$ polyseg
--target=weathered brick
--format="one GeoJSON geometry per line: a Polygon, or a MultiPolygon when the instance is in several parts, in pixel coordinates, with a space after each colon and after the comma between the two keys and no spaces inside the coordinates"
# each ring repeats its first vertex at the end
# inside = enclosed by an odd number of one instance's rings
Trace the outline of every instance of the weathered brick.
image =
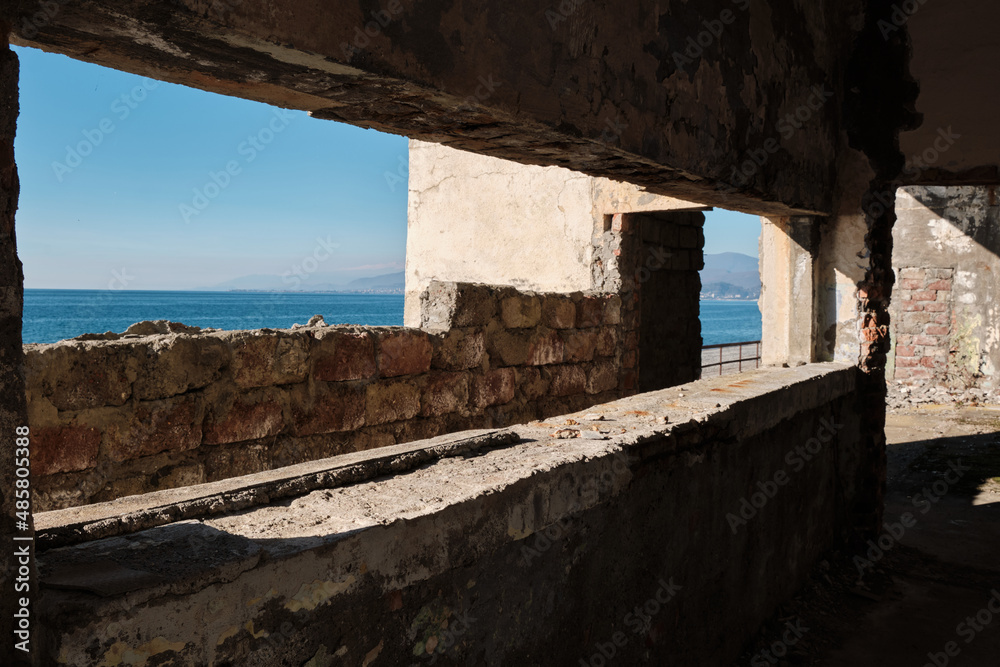
{"type": "Polygon", "coordinates": [[[603,324],[608,325],[618,325],[621,321],[621,310],[622,304],[620,296],[616,294],[605,297],[602,318],[603,324]]]}
{"type": "Polygon", "coordinates": [[[527,363],[534,366],[557,364],[562,363],[564,358],[564,344],[558,332],[553,331],[548,333],[539,332],[532,336],[528,351],[527,363]]]}
{"type": "Polygon", "coordinates": [[[937,299],[937,293],[932,291],[918,291],[913,293],[912,297],[914,301],[933,301],[937,299]]]}
{"type": "Polygon", "coordinates": [[[542,324],[547,327],[553,329],[564,329],[573,328],[576,323],[576,306],[569,297],[561,296],[545,296],[542,302],[542,324]]]}
{"type": "Polygon", "coordinates": [[[541,319],[541,299],[536,296],[518,294],[504,298],[501,303],[502,322],[506,328],[532,328],[538,325],[541,319]]]}
{"type": "Polygon", "coordinates": [[[937,346],[941,344],[941,340],[936,337],[925,335],[917,335],[919,336],[914,336],[913,341],[915,345],[928,346],[937,346]]]}
{"type": "Polygon", "coordinates": [[[915,367],[920,365],[920,358],[916,357],[897,357],[896,362],[897,367],[915,367]]]}
{"type": "Polygon", "coordinates": [[[198,447],[202,440],[202,427],[203,409],[200,398],[186,396],[162,400],[138,403],[135,408],[122,415],[121,421],[111,423],[105,430],[105,439],[108,455],[113,461],[123,461],[153,455],[165,451],[182,452],[198,447]]]}
{"type": "Polygon", "coordinates": [[[407,375],[415,375],[425,373],[430,370],[433,350],[429,339],[426,333],[415,330],[407,330],[398,332],[382,333],[378,336],[378,360],[379,376],[384,377],[397,377],[407,375]]]}
{"type": "Polygon", "coordinates": [[[496,405],[502,405],[510,402],[514,399],[516,386],[516,373],[514,368],[502,368],[474,377],[472,387],[472,402],[475,407],[480,409],[496,405]]]}
{"type": "Polygon", "coordinates": [[[946,312],[949,308],[949,304],[942,302],[924,302],[924,310],[928,312],[932,312],[937,313],[946,312]]]}
{"type": "Polygon", "coordinates": [[[598,340],[598,330],[592,329],[587,330],[569,330],[561,332],[564,345],[564,353],[563,360],[568,363],[591,361],[593,360],[598,340]]]}
{"type": "Polygon", "coordinates": [[[411,381],[394,381],[373,383],[367,387],[367,397],[366,424],[371,425],[378,425],[411,419],[420,413],[421,407],[420,389],[411,381]]]}
{"type": "Polygon", "coordinates": [[[939,360],[932,356],[925,356],[920,359],[920,365],[927,368],[935,368],[939,366],[939,360]]]}
{"type": "Polygon", "coordinates": [[[138,373],[133,389],[135,397],[140,400],[151,400],[168,398],[207,386],[221,377],[222,370],[231,363],[230,348],[224,341],[214,337],[199,337],[171,335],[152,339],[146,348],[144,358],[140,359],[138,373]]]}
{"type": "Polygon", "coordinates": [[[612,356],[617,352],[618,336],[617,328],[607,326],[602,328],[598,337],[596,349],[596,354],[600,356],[612,356]]]}
{"type": "Polygon", "coordinates": [[[468,406],[469,398],[469,376],[465,373],[435,373],[429,377],[422,391],[422,401],[421,415],[425,417],[437,416],[457,412],[468,406]]]}
{"type": "Polygon", "coordinates": [[[485,336],[482,331],[474,329],[453,329],[446,333],[435,336],[432,340],[434,350],[432,360],[432,367],[447,370],[466,370],[480,366],[485,352],[485,336]]]}
{"type": "Polygon", "coordinates": [[[251,394],[236,397],[229,401],[218,403],[208,409],[203,428],[203,443],[212,445],[251,441],[276,435],[284,429],[283,409],[277,393],[271,389],[251,394]]]}
{"type": "Polygon", "coordinates": [[[925,329],[925,333],[929,335],[938,336],[945,336],[950,334],[950,328],[945,326],[935,325],[928,325],[925,329]]]}
{"type": "Polygon", "coordinates": [[[243,332],[225,334],[232,346],[232,359],[233,379],[239,387],[248,388],[292,384],[304,381],[308,373],[309,339],[303,334],[243,332]]]}
{"type": "Polygon", "coordinates": [[[617,365],[612,362],[599,362],[592,367],[588,373],[586,385],[586,392],[591,395],[613,390],[618,388],[619,382],[619,374],[617,365]]]}
{"type": "Polygon", "coordinates": [[[911,346],[897,345],[896,349],[896,353],[898,357],[910,357],[915,356],[915,347],[911,346]]]}
{"type": "Polygon", "coordinates": [[[355,383],[337,383],[316,382],[311,391],[308,385],[293,387],[289,393],[292,419],[292,431],[297,436],[350,431],[360,428],[365,424],[366,406],[366,395],[364,387],[355,383]]]}
{"type": "Polygon", "coordinates": [[[903,312],[921,312],[925,310],[926,306],[926,302],[908,301],[903,301],[903,312]]]}
{"type": "Polygon", "coordinates": [[[313,373],[316,380],[331,382],[361,380],[373,378],[376,373],[375,349],[372,336],[366,332],[333,331],[317,331],[312,347],[313,353],[313,373]]]}
{"type": "Polygon", "coordinates": [[[100,429],[77,426],[32,428],[31,433],[31,469],[33,474],[41,476],[59,473],[87,470],[96,467],[101,440],[101,433],[100,429]]]}
{"type": "Polygon", "coordinates": [[[576,328],[588,328],[600,326],[604,308],[603,299],[599,297],[589,296],[585,296],[576,303],[576,328]]]}
{"type": "Polygon", "coordinates": [[[924,281],[920,280],[912,279],[901,279],[896,287],[900,290],[920,290],[924,288],[924,281]]]}
{"type": "Polygon", "coordinates": [[[587,374],[581,366],[575,365],[565,365],[545,369],[544,373],[549,375],[550,382],[549,395],[559,397],[586,393],[587,383],[587,374]]]}
{"type": "Polygon", "coordinates": [[[536,367],[516,368],[516,381],[517,387],[522,393],[527,400],[532,401],[544,396],[548,393],[548,379],[543,377],[540,369],[536,367]]]}
{"type": "Polygon", "coordinates": [[[928,290],[941,291],[952,291],[952,280],[937,280],[926,285],[924,289],[928,290]]]}
{"type": "Polygon", "coordinates": [[[491,334],[487,343],[491,367],[506,366],[520,366],[529,363],[529,358],[532,348],[533,340],[542,334],[533,333],[529,330],[510,330],[502,329],[491,334]]]}
{"type": "Polygon", "coordinates": [[[902,279],[910,279],[919,280],[922,285],[925,280],[925,269],[918,267],[907,267],[899,270],[899,277],[902,279]]]}
{"type": "Polygon", "coordinates": [[[26,386],[35,394],[48,397],[52,404],[60,410],[72,411],[107,406],[122,406],[132,395],[132,385],[138,375],[139,357],[145,355],[145,345],[123,344],[65,342],[50,346],[28,346],[25,355],[26,386]]]}

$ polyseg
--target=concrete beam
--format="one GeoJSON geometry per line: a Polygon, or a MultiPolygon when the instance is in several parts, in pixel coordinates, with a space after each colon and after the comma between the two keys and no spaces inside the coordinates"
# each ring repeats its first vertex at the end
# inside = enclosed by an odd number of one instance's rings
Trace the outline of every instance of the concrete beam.
{"type": "Polygon", "coordinates": [[[190,86],[312,112],[314,116],[369,127],[529,164],[562,166],[593,175],[637,184],[657,193],[762,214],[826,213],[832,208],[840,116],[838,103],[841,61],[853,41],[847,17],[856,2],[833,8],[790,0],[718,0],[670,5],[644,0],[623,5],[571,2],[548,6],[525,0],[496,4],[395,0],[380,3],[328,2],[319,7],[311,0],[179,0],[166,4],[149,0],[18,0],[8,11],[14,24],[13,41],[111,67],[190,86]]]}

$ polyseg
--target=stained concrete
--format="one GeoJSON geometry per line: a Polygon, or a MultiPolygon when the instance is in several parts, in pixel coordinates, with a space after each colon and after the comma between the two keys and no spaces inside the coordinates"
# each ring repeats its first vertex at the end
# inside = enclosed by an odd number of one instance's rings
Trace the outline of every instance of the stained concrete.
{"type": "Polygon", "coordinates": [[[819,553],[838,539],[859,485],[859,423],[851,406],[857,370],[843,365],[814,365],[793,369],[760,370],[737,378],[718,378],[618,401],[595,410],[516,428],[521,444],[485,451],[469,459],[444,459],[413,471],[195,522],[185,522],[44,552],[43,576],[57,578],[42,600],[45,657],[57,664],[83,664],[121,657],[178,664],[299,664],[336,655],[355,663],[373,655],[390,664],[419,664],[435,658],[446,664],[577,664],[623,631],[622,662],[725,664],[780,600],[792,592],[819,553]],[[740,498],[789,465],[788,454],[811,438],[828,438],[816,461],[803,467],[746,526],[733,531],[727,513],[740,512],[740,498]],[[648,625],[633,628],[634,606],[655,606],[648,625]],[[92,582],[86,564],[110,561],[115,567],[92,582]],[[772,540],[772,531],[786,532],[794,525],[797,539],[772,540]]]}

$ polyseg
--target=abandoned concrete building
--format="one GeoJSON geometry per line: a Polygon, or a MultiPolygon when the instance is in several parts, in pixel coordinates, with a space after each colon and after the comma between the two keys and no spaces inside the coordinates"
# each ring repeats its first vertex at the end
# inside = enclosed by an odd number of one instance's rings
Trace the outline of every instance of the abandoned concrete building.
{"type": "Polygon", "coordinates": [[[886,382],[963,381],[992,389],[1000,359],[996,185],[1000,177],[995,70],[997,6],[984,0],[856,0],[805,3],[789,0],[529,3],[407,2],[12,0],[0,9],[0,323],[0,467],[4,533],[1,610],[30,653],[5,640],[1,664],[138,665],[672,664],[729,665],[831,548],[875,536],[883,525],[886,382]],[[18,63],[9,43],[410,137],[405,326],[204,332],[165,325],[44,345],[21,345],[22,280],[15,240],[18,182],[13,145],[18,115],[18,63]],[[738,376],[700,379],[699,270],[702,265],[704,211],[715,206],[760,215],[764,368],[738,376]],[[33,527],[15,526],[21,439],[29,429],[33,527]],[[18,576],[33,584],[15,596],[18,576]]]}

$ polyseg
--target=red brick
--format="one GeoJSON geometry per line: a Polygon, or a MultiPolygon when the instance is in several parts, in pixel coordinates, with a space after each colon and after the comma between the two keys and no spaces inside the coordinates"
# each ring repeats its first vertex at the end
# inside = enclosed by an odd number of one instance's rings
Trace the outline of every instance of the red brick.
{"type": "Polygon", "coordinates": [[[564,343],[564,362],[580,362],[593,360],[598,340],[598,335],[597,330],[571,330],[562,332],[562,336],[564,343]]]}
{"type": "Polygon", "coordinates": [[[587,375],[583,368],[575,365],[553,367],[545,370],[545,373],[550,375],[550,382],[549,395],[560,397],[582,394],[586,392],[587,384],[587,375]]]}
{"type": "Polygon", "coordinates": [[[100,429],[74,426],[62,426],[31,429],[31,452],[30,461],[33,474],[41,476],[59,473],[81,471],[96,468],[101,439],[100,429]]]}
{"type": "Polygon", "coordinates": [[[896,362],[897,367],[903,368],[904,367],[916,367],[920,365],[920,359],[916,357],[897,357],[896,362]]]}
{"type": "Polygon", "coordinates": [[[910,371],[910,378],[915,379],[924,379],[932,377],[932,373],[925,369],[914,369],[910,371]]]}
{"type": "Polygon", "coordinates": [[[915,355],[915,346],[909,346],[897,345],[896,349],[896,353],[898,357],[911,357],[915,355]]]}
{"type": "Polygon", "coordinates": [[[228,408],[217,406],[209,411],[204,424],[203,444],[224,444],[256,440],[276,435],[284,429],[284,421],[282,405],[274,395],[263,394],[254,397],[244,396],[236,398],[228,408]]]}
{"type": "Polygon", "coordinates": [[[928,312],[946,312],[949,308],[949,304],[942,302],[934,302],[930,303],[924,303],[924,310],[928,312]]]}
{"type": "Polygon", "coordinates": [[[937,298],[937,293],[932,291],[920,291],[913,293],[913,300],[918,301],[935,301],[937,298]]]}
{"type": "Polygon", "coordinates": [[[903,312],[917,312],[925,310],[925,302],[903,301],[903,312]]]}
{"type": "Polygon", "coordinates": [[[420,391],[412,381],[396,381],[394,382],[381,382],[369,385],[367,389],[367,396],[366,423],[371,426],[408,420],[419,414],[421,408],[420,399],[420,391]]]}
{"type": "Polygon", "coordinates": [[[126,414],[124,422],[111,424],[106,431],[108,454],[113,461],[123,461],[152,455],[167,451],[182,452],[198,447],[202,440],[202,409],[196,399],[188,397],[138,403],[135,410],[126,414]]]}
{"type": "Polygon", "coordinates": [[[925,333],[929,335],[936,336],[945,336],[950,334],[950,327],[943,326],[937,325],[928,325],[925,329],[925,333]]]}
{"type": "Polygon", "coordinates": [[[377,374],[373,339],[368,333],[353,333],[338,331],[318,332],[313,347],[314,363],[313,374],[317,380],[331,382],[359,380],[372,378],[377,374]]]}
{"type": "Polygon", "coordinates": [[[914,279],[924,282],[926,275],[925,269],[918,267],[907,267],[899,270],[899,275],[901,279],[914,279]]]}
{"type": "Polygon", "coordinates": [[[307,385],[296,386],[290,394],[293,433],[300,436],[356,430],[365,424],[366,404],[366,396],[364,388],[352,383],[336,383],[316,382],[311,393],[307,385]]]}
{"type": "Polygon", "coordinates": [[[936,368],[939,366],[940,360],[937,358],[929,356],[926,356],[920,359],[920,365],[927,368],[936,368]]]}
{"type": "Polygon", "coordinates": [[[514,368],[502,368],[474,377],[472,389],[472,402],[475,407],[482,408],[509,403],[514,399],[516,386],[516,374],[514,368]]]}
{"type": "Polygon", "coordinates": [[[941,345],[940,339],[931,336],[923,335],[919,335],[914,337],[912,342],[916,345],[927,346],[937,346],[941,345]]]}
{"type": "Polygon", "coordinates": [[[948,312],[943,312],[934,317],[933,321],[937,324],[947,324],[950,328],[951,320],[951,316],[948,312]]]}
{"type": "Polygon", "coordinates": [[[457,412],[468,406],[470,389],[469,376],[464,373],[436,373],[428,378],[427,382],[422,391],[422,404],[421,415],[425,417],[438,416],[457,412]]]}
{"type": "Polygon", "coordinates": [[[539,334],[533,337],[529,346],[528,353],[527,364],[536,366],[556,364],[562,363],[564,358],[564,344],[558,332],[554,331],[547,334],[539,334]]]}
{"type": "Polygon", "coordinates": [[[425,373],[430,370],[433,349],[427,334],[419,331],[402,331],[381,335],[378,344],[378,361],[379,373],[381,377],[395,377],[425,373]]]}
{"type": "Polygon", "coordinates": [[[581,299],[576,305],[576,328],[589,328],[599,326],[603,315],[604,306],[602,298],[588,296],[581,299]]]}
{"type": "Polygon", "coordinates": [[[894,378],[900,380],[905,379],[909,379],[911,376],[911,372],[909,369],[905,369],[897,367],[894,374],[894,378]]]}
{"type": "Polygon", "coordinates": [[[501,317],[506,328],[533,328],[539,324],[542,312],[541,301],[538,297],[518,294],[502,299],[501,304],[501,317]]]}
{"type": "Polygon", "coordinates": [[[898,289],[903,290],[919,290],[923,289],[924,282],[923,280],[909,279],[902,279],[898,284],[898,289]]]}
{"type": "Polygon", "coordinates": [[[925,288],[926,290],[945,291],[952,291],[952,280],[938,280],[929,284],[925,288]]]}

